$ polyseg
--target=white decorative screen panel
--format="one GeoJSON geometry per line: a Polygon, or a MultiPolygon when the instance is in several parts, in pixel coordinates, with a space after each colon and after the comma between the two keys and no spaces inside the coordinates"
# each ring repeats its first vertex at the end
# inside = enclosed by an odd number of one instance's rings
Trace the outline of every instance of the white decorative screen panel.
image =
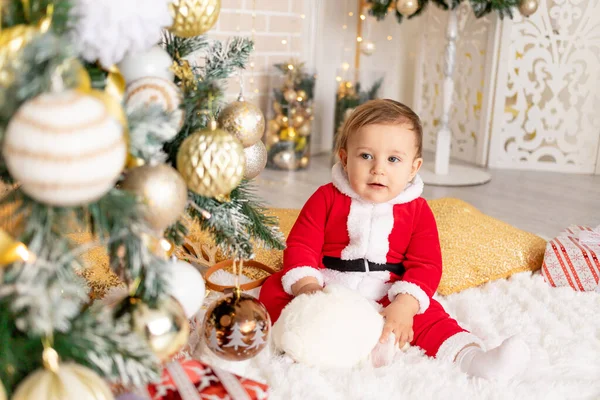
{"type": "MultiPolygon", "coordinates": [[[[486,50],[491,29],[490,15],[476,20],[468,2],[464,1],[458,9],[458,21],[459,29],[456,44],[457,51],[454,75],[455,89],[450,117],[450,127],[452,131],[452,143],[451,156],[460,159],[471,162],[478,162],[478,143],[485,133],[481,131],[483,100],[488,80],[485,76],[486,50]]],[[[444,60],[446,41],[446,28],[449,13],[440,9],[432,4],[421,18],[424,19],[419,61],[417,68],[417,86],[415,92],[415,100],[416,110],[423,121],[424,135],[424,149],[435,151],[436,137],[442,115],[444,60]]]]}
{"type": "Polygon", "coordinates": [[[529,19],[517,14],[512,22],[508,21],[501,25],[502,34],[501,55],[498,61],[498,83],[494,99],[494,109],[489,154],[489,166],[494,167],[589,173],[596,172],[600,137],[600,0],[540,0],[540,7],[529,19]]]}

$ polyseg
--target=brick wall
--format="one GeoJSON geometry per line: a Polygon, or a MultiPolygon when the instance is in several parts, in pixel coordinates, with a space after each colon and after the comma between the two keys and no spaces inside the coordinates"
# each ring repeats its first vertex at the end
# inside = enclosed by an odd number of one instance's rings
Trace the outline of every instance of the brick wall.
{"type": "MultiPolygon", "coordinates": [[[[293,57],[304,60],[307,50],[303,33],[307,26],[307,17],[305,13],[308,5],[305,0],[222,0],[222,6],[220,16],[215,26],[209,33],[210,37],[224,41],[233,36],[252,36],[252,27],[254,23],[255,50],[251,58],[251,63],[244,74],[244,90],[246,98],[258,104],[266,111],[269,91],[269,74],[273,72],[272,65],[289,59],[293,57]]],[[[239,92],[238,78],[233,78],[228,83],[227,98],[232,101],[239,92]]]]}

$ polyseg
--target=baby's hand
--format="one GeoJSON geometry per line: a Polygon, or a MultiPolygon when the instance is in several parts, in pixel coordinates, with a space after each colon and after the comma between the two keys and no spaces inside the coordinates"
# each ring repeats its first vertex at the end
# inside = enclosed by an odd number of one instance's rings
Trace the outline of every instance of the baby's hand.
{"type": "Polygon", "coordinates": [[[321,291],[324,289],[317,283],[310,283],[301,287],[295,294],[295,296],[298,296],[304,294],[312,294],[319,291],[321,291]]]}
{"type": "Polygon", "coordinates": [[[418,302],[411,295],[399,295],[396,299],[387,306],[381,313],[385,319],[385,322],[380,340],[381,344],[386,342],[390,333],[394,333],[396,338],[396,343],[403,349],[406,343],[411,343],[414,337],[413,326],[413,320],[418,308],[418,302]]]}

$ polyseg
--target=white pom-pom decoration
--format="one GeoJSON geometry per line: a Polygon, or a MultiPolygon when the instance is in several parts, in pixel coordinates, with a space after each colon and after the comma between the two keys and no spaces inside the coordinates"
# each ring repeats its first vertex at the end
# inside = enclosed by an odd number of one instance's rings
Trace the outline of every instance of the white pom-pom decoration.
{"type": "Polygon", "coordinates": [[[22,190],[33,198],[43,203],[55,206],[72,206],[86,204],[97,200],[112,188],[118,179],[125,162],[127,151],[122,125],[110,115],[104,103],[94,97],[75,91],[68,91],[59,93],[45,93],[27,102],[19,108],[8,125],[2,149],[8,170],[12,177],[21,184],[22,190]]]}
{"type": "Polygon", "coordinates": [[[173,61],[170,56],[161,46],[156,45],[147,50],[129,54],[117,65],[126,82],[130,83],[138,79],[146,77],[156,77],[165,79],[171,81],[174,79],[174,73],[170,68],[173,61]]]}
{"type": "Polygon", "coordinates": [[[153,77],[146,77],[137,80],[128,85],[125,94],[125,102],[128,110],[141,106],[146,106],[152,104],[160,105],[167,112],[172,113],[173,123],[178,130],[183,126],[184,120],[184,112],[179,107],[183,99],[181,91],[173,82],[163,78],[153,77]]]}
{"type": "Polygon", "coordinates": [[[121,61],[126,54],[144,51],[159,42],[162,28],[169,27],[172,23],[172,17],[169,10],[170,0],[75,0],[72,9],[72,16],[76,24],[73,34],[73,38],[81,55],[86,61],[93,62],[99,61],[103,67],[108,68],[121,61]]]}
{"type": "Polygon", "coordinates": [[[196,314],[204,302],[205,294],[205,283],[203,277],[197,269],[189,263],[179,260],[172,262],[169,266],[169,294],[175,298],[180,303],[184,310],[187,317],[190,318],[196,314]]]}
{"type": "Polygon", "coordinates": [[[367,300],[357,292],[338,285],[332,284],[325,287],[323,291],[308,295],[299,296],[292,300],[283,310],[272,330],[272,337],[276,347],[286,353],[296,361],[311,366],[322,368],[342,368],[353,367],[368,359],[379,340],[384,324],[383,318],[375,308],[371,301],[367,300]]]}

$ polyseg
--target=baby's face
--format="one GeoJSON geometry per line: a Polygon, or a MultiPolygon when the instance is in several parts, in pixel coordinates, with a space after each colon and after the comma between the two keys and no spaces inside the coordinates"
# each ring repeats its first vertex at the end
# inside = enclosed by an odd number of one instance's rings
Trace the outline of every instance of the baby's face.
{"type": "Polygon", "coordinates": [[[394,198],[401,193],[417,173],[422,163],[422,158],[416,158],[417,148],[416,136],[409,125],[384,125],[376,124],[365,126],[350,136],[347,143],[347,148],[340,150],[340,159],[348,176],[351,187],[363,200],[375,203],[384,203],[394,198]]]}

